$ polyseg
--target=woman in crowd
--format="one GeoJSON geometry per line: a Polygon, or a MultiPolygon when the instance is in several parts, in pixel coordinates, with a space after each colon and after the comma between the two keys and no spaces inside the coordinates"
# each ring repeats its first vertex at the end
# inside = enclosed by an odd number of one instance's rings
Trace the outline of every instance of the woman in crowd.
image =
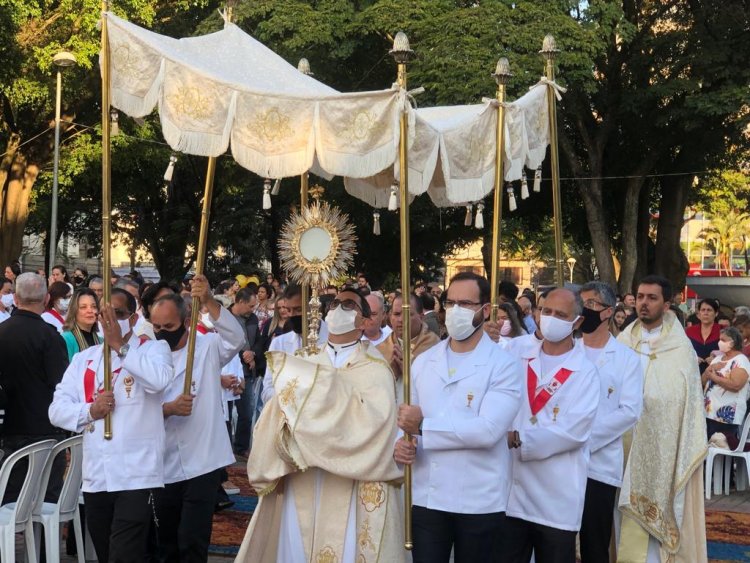
{"type": "Polygon", "coordinates": [[[89,275],[87,270],[82,267],[77,267],[74,272],[73,279],[73,285],[77,288],[84,285],[87,280],[89,275]]]}
{"type": "Polygon", "coordinates": [[[718,302],[712,299],[704,299],[699,302],[697,313],[699,323],[689,326],[686,330],[686,334],[689,338],[698,357],[699,370],[701,375],[712,360],[711,353],[719,348],[718,346],[721,327],[716,321],[719,310],[718,302]]]}
{"type": "Polygon", "coordinates": [[[13,262],[10,264],[5,266],[4,277],[10,281],[14,284],[16,277],[21,274],[21,268],[19,262],[13,262]]]}
{"type": "Polygon", "coordinates": [[[511,303],[500,303],[498,306],[497,317],[497,321],[500,325],[500,338],[498,343],[504,350],[509,344],[511,339],[520,336],[528,334],[519,319],[516,307],[511,303]]]}
{"type": "Polygon", "coordinates": [[[60,281],[61,282],[70,283],[69,275],[66,269],[63,265],[55,265],[52,269],[50,278],[49,280],[50,284],[60,281]]]}
{"type": "Polygon", "coordinates": [[[48,297],[47,309],[43,312],[41,316],[47,323],[53,325],[61,334],[63,331],[63,327],[71,299],[71,288],[68,284],[61,281],[56,281],[51,284],[48,289],[48,297]]]}
{"type": "Polygon", "coordinates": [[[742,351],[746,356],[750,357],[750,315],[742,313],[744,314],[738,314],[734,317],[733,326],[738,329],[743,339],[743,346],[742,351]]]}
{"type": "Polygon", "coordinates": [[[622,330],[624,326],[627,316],[627,312],[623,304],[618,304],[611,318],[610,325],[610,331],[613,336],[617,337],[622,330]]]}
{"type": "Polygon", "coordinates": [[[275,337],[284,333],[287,332],[287,320],[289,316],[289,312],[285,305],[285,302],[283,298],[279,298],[276,303],[274,311],[271,320],[261,327],[261,334],[263,341],[265,350],[267,351],[271,341],[275,337]]]}
{"type": "Polygon", "coordinates": [[[709,440],[714,433],[719,432],[727,436],[730,447],[737,444],[738,431],[744,420],[749,389],[748,378],[750,374],[750,360],[741,352],[742,344],[742,336],[736,328],[730,327],[720,331],[720,338],[718,342],[719,354],[714,357],[701,376],[705,391],[705,401],[707,432],[709,440]]]}
{"type": "Polygon", "coordinates": [[[72,362],[73,356],[80,351],[102,342],[97,332],[97,321],[99,310],[98,298],[93,290],[84,287],[76,290],[71,301],[64,324],[63,338],[66,344],[69,358],[72,362]]]}
{"type": "Polygon", "coordinates": [[[273,316],[273,308],[271,304],[273,302],[274,290],[270,285],[263,283],[258,287],[257,294],[257,304],[255,312],[259,322],[259,326],[263,327],[266,322],[273,316]]]}

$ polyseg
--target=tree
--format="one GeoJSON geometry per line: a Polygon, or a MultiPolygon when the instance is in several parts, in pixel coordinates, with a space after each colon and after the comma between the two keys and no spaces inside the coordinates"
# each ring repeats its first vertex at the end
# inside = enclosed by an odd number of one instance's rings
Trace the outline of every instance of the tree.
{"type": "Polygon", "coordinates": [[[699,237],[710,245],[714,250],[719,271],[731,277],[733,268],[730,258],[733,250],[742,250],[746,249],[748,231],[750,227],[750,215],[746,213],[741,213],[731,210],[725,215],[716,215],[711,218],[711,225],[699,233],[699,237]]]}

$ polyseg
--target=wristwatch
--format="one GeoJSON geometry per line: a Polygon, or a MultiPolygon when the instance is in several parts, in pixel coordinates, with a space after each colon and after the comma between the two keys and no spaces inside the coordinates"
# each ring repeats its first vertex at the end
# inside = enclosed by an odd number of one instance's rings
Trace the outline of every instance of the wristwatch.
{"type": "Polygon", "coordinates": [[[117,354],[120,358],[124,358],[127,354],[129,352],[130,346],[127,342],[121,346],[121,347],[117,354]]]}

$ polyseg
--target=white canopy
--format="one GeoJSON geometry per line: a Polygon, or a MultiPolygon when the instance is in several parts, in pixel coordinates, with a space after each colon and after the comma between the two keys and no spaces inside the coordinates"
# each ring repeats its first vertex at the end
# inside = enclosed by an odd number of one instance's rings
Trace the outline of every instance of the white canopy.
{"type": "MultiPolygon", "coordinates": [[[[398,177],[399,114],[405,106],[410,118],[409,191],[413,197],[427,192],[437,205],[457,205],[482,198],[493,189],[496,110],[492,103],[413,110],[404,92],[397,89],[356,93],[339,93],[300,71],[230,22],[220,32],[177,40],[151,32],[106,12],[110,40],[112,105],[133,117],[146,116],[158,105],[165,140],[175,151],[204,156],[220,156],[231,146],[232,157],[242,166],[263,177],[279,178],[299,175],[308,170],[327,176],[343,175],[348,192],[376,207],[386,207],[393,180],[398,177]]],[[[505,180],[519,180],[524,165],[535,169],[543,160],[549,136],[545,85],[538,85],[507,108],[506,119],[505,180]]]]}

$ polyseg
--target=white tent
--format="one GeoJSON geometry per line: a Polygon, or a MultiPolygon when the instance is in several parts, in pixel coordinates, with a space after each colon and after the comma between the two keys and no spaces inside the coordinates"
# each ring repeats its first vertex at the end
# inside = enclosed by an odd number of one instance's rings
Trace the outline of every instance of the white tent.
{"type": "MultiPolygon", "coordinates": [[[[176,151],[203,156],[217,156],[229,150],[239,165],[263,177],[279,178],[299,175],[309,170],[323,176],[343,175],[348,192],[375,207],[386,207],[392,182],[398,175],[399,113],[405,106],[409,114],[409,190],[411,197],[427,193],[437,205],[458,205],[485,197],[493,188],[497,112],[493,102],[476,105],[413,109],[407,100],[407,94],[395,86],[388,90],[341,94],[300,71],[230,22],[217,33],[177,40],[151,32],[106,12],[110,39],[112,105],[134,118],[145,116],[158,106],[165,141],[176,151]]],[[[505,181],[520,180],[523,165],[535,169],[542,161],[549,141],[546,86],[541,84],[516,101],[506,105],[505,181]]]]}

